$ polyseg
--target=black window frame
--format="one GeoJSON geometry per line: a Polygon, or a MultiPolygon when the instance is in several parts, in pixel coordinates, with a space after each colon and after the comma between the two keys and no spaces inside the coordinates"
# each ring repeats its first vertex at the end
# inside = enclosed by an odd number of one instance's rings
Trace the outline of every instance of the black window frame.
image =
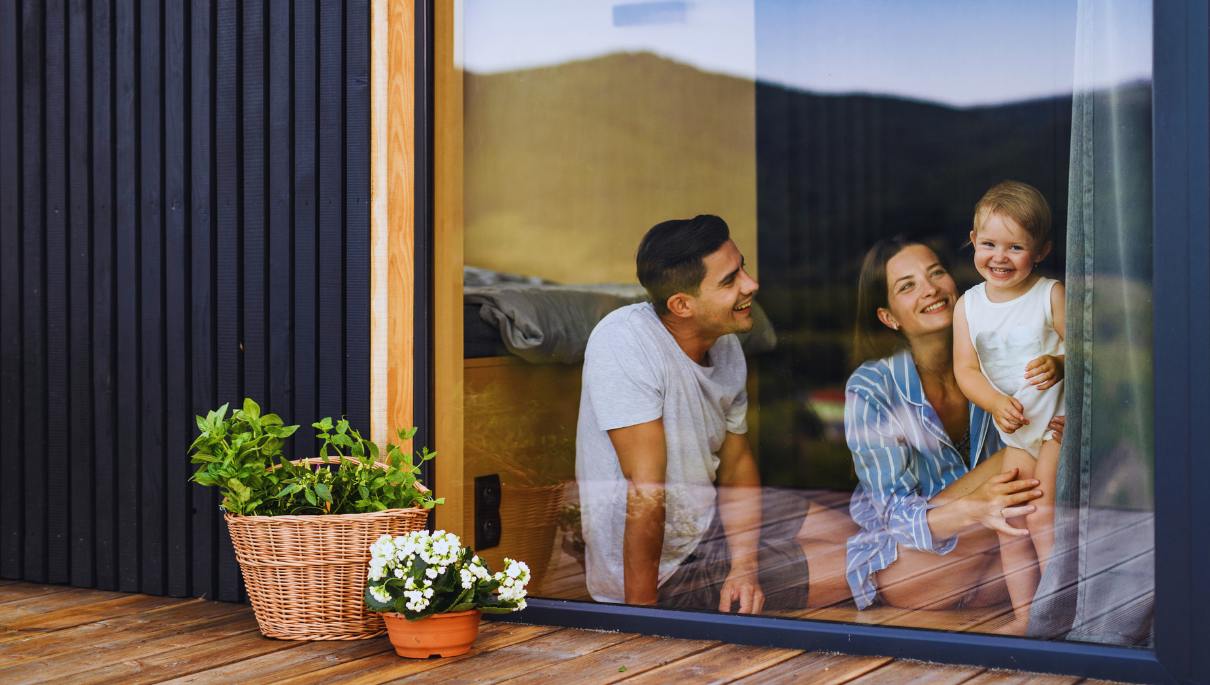
{"type": "MultiPolygon", "coordinates": [[[[1210,272],[1210,12],[1205,1],[1153,0],[1153,131],[1154,331],[1156,542],[1154,648],[1147,649],[907,628],[671,610],[533,598],[524,612],[496,619],[551,625],[612,630],[735,643],[896,657],[1142,682],[1210,682],[1210,651],[1200,644],[1210,633],[1210,592],[1196,590],[1195,579],[1210,577],[1210,545],[1194,543],[1210,521],[1210,514],[1193,506],[1210,488],[1210,461],[1194,450],[1193,426],[1210,424],[1210,272]]],[[[416,0],[415,203],[416,286],[415,353],[415,410],[422,441],[434,436],[432,341],[434,22],[434,0],[416,0]]]]}

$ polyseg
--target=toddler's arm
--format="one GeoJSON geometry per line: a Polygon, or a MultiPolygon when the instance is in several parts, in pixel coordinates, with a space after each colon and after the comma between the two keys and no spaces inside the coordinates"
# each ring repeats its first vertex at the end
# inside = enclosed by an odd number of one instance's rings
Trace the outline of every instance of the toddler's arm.
{"type": "Polygon", "coordinates": [[[959,298],[955,312],[953,329],[954,333],[953,352],[955,377],[962,392],[968,399],[992,415],[998,427],[1006,433],[1011,433],[1027,423],[1022,405],[1015,399],[998,391],[987,379],[982,372],[976,350],[971,342],[965,315],[964,298],[959,298]]]}

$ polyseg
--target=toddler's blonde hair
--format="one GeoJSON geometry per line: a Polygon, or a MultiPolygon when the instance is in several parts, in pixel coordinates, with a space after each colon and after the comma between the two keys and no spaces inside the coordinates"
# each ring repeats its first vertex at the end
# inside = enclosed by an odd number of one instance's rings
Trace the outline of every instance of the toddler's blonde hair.
{"type": "Polygon", "coordinates": [[[977,234],[988,218],[995,213],[1012,219],[1024,229],[1034,242],[1034,247],[1040,247],[1050,242],[1051,224],[1051,212],[1045,197],[1034,187],[1023,182],[1007,180],[996,184],[985,193],[976,205],[972,230],[977,234]]]}

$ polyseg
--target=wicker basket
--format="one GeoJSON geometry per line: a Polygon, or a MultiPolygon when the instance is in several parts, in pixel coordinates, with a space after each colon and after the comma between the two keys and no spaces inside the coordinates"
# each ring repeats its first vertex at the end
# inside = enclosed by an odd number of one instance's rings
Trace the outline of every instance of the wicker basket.
{"type": "MultiPolygon", "coordinates": [[[[267,637],[292,640],[349,640],[370,638],[383,634],[386,628],[380,614],[366,610],[364,596],[371,544],[384,533],[396,536],[427,527],[428,511],[418,508],[352,514],[281,516],[249,516],[225,515],[235,552],[260,630],[267,637]]],[[[332,463],[316,458],[295,461],[298,465],[332,463]]]]}

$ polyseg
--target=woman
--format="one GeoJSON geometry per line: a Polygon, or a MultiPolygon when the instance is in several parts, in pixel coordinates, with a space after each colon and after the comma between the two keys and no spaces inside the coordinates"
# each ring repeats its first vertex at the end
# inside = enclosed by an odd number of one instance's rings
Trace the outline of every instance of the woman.
{"type": "MultiPolygon", "coordinates": [[[[941,609],[992,605],[1007,601],[1004,572],[1036,574],[1036,568],[1001,569],[997,531],[1021,538],[1029,533],[1008,521],[1035,511],[1031,501],[1040,496],[1037,479],[1017,480],[1015,471],[1002,471],[1002,447],[990,416],[968,401],[957,386],[952,363],[953,311],[958,295],[956,284],[932,248],[898,238],[877,243],[867,254],[860,274],[856,350],[863,362],[846,383],[846,437],[860,482],[853,495],[849,511],[861,530],[847,542],[846,577],[858,608],[868,607],[879,595],[886,604],[909,609],[941,609]]],[[[1007,632],[1022,632],[1025,626],[1013,624],[1007,632]]]]}

